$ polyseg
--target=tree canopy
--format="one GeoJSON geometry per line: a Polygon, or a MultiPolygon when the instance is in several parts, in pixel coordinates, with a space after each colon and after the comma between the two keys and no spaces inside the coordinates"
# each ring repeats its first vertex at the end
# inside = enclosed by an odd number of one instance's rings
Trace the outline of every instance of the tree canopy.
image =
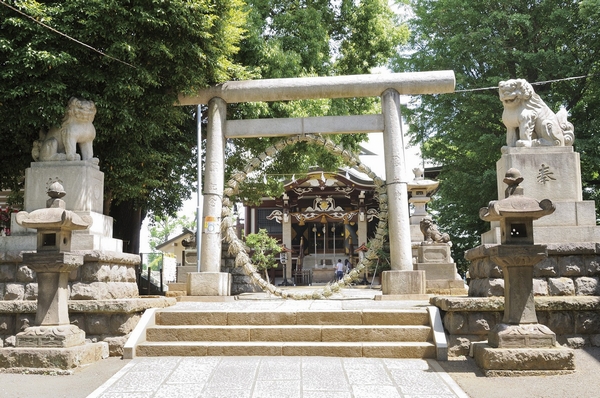
{"type": "Polygon", "coordinates": [[[463,251],[479,244],[479,235],[490,227],[478,218],[478,209],[497,197],[495,163],[501,157],[500,149],[505,143],[505,129],[501,120],[502,108],[497,89],[499,81],[514,78],[523,78],[534,84],[535,90],[556,113],[560,106],[565,106],[575,127],[575,150],[581,154],[585,198],[598,197],[600,180],[598,174],[600,167],[600,115],[592,110],[598,107],[600,88],[600,67],[598,31],[600,7],[598,0],[569,1],[551,0],[508,0],[504,1],[482,0],[476,2],[465,0],[411,0],[414,18],[409,21],[411,37],[406,49],[398,56],[393,69],[397,71],[455,70],[457,93],[416,98],[409,110],[410,133],[413,143],[421,144],[423,157],[442,166],[440,190],[431,205],[436,212],[440,228],[451,234],[454,244],[454,258],[464,267],[463,251]],[[569,81],[562,79],[583,76],[569,81]]]}
{"type": "Polygon", "coordinates": [[[160,214],[174,214],[188,196],[196,175],[195,166],[196,126],[192,107],[174,107],[178,93],[241,77],[243,69],[232,60],[242,37],[245,14],[241,0],[189,1],[180,0],[164,2],[149,1],[74,0],[70,1],[7,1],[0,5],[0,127],[0,187],[17,193],[22,186],[22,177],[31,160],[31,147],[39,132],[60,124],[68,99],[73,96],[93,100],[98,108],[94,124],[98,133],[94,145],[95,154],[100,160],[100,168],[105,174],[105,213],[115,217],[115,236],[126,240],[126,250],[136,251],[135,233],[146,210],[160,214]],[[65,34],[110,56],[104,56],[64,36],[65,34]]]}
{"type": "MultiPolygon", "coordinates": [[[[387,0],[364,0],[359,2],[344,0],[340,2],[293,0],[248,0],[248,35],[243,41],[236,59],[243,64],[254,78],[278,78],[312,76],[346,75],[370,73],[374,68],[386,66],[398,49],[408,39],[408,31],[388,5],[387,0]]],[[[250,180],[242,195],[243,199],[256,201],[262,196],[281,194],[281,180],[306,173],[312,165],[328,170],[334,170],[341,165],[340,159],[322,148],[304,143],[298,143],[283,150],[263,168],[254,180],[250,180]]],[[[309,100],[268,103],[239,104],[230,107],[230,118],[303,117],[329,115],[362,114],[379,112],[378,98],[356,98],[347,100],[309,100]]],[[[253,157],[262,152],[274,139],[235,140],[228,148],[228,170],[240,169],[253,157]]],[[[349,149],[358,150],[358,144],[367,138],[364,134],[331,137],[349,149]]]]}
{"type": "MultiPolygon", "coordinates": [[[[147,212],[162,216],[175,213],[192,189],[196,179],[196,109],[173,106],[180,91],[185,93],[227,80],[364,73],[387,62],[407,36],[407,29],[401,26],[385,0],[350,1],[262,0],[167,1],[135,0],[126,1],[106,0],[38,1],[7,0],[0,3],[0,154],[0,188],[20,192],[24,169],[29,166],[31,146],[39,131],[60,124],[67,101],[73,96],[94,100],[98,109],[94,123],[98,134],[93,147],[105,177],[105,213],[115,218],[115,237],[125,240],[125,250],[137,252],[140,223],[147,212]],[[48,28],[59,31],[102,52],[105,56],[48,28]]],[[[298,101],[267,104],[231,104],[229,118],[312,116],[374,111],[376,101],[371,98],[344,101],[298,101]]],[[[267,174],[306,172],[308,166],[317,165],[330,169],[338,166],[338,160],[325,151],[300,145],[285,150],[268,168],[267,174]]],[[[266,140],[232,142],[227,147],[230,170],[240,165],[267,145],[266,140]]],[[[338,138],[354,149],[363,137],[338,138]]]]}

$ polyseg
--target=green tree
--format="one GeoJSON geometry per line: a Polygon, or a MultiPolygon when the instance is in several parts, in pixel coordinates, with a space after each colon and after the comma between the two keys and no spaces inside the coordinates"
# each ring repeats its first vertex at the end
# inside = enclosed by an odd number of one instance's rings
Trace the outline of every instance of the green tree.
{"type": "MultiPolygon", "coordinates": [[[[188,196],[196,177],[195,108],[173,106],[179,92],[189,92],[224,80],[365,73],[384,65],[409,34],[383,0],[329,2],[297,0],[250,0],[246,5],[240,0],[216,0],[212,2],[174,0],[166,2],[146,0],[121,2],[116,0],[26,1],[8,0],[0,4],[0,120],[4,121],[0,129],[0,187],[20,192],[23,172],[30,162],[30,149],[40,130],[59,124],[67,101],[72,95],[95,100],[98,112],[94,123],[98,132],[94,148],[105,176],[105,213],[115,218],[115,236],[124,240],[128,251],[138,251],[140,225],[147,212],[159,215],[173,215],[188,196]],[[7,7],[5,3],[60,31],[134,67],[99,54],[43,27],[7,7]]],[[[377,98],[328,101],[295,101],[270,104],[244,104],[229,106],[230,118],[309,116],[377,112],[377,98]]],[[[339,159],[320,148],[299,144],[284,151],[264,171],[269,175],[300,173],[315,165],[331,170],[339,165],[339,159]]],[[[229,170],[241,165],[268,145],[270,140],[244,140],[227,145],[229,170]]],[[[354,149],[365,136],[345,136],[335,139],[354,149]]],[[[273,191],[278,189],[278,179],[269,179],[273,191]]],[[[259,192],[269,192],[266,186],[259,186],[259,192]]]]}
{"type": "MultiPolygon", "coordinates": [[[[440,175],[440,189],[432,205],[441,228],[452,236],[454,257],[465,271],[463,251],[478,245],[480,233],[490,228],[478,216],[478,209],[497,197],[495,163],[499,159],[501,146],[505,145],[505,129],[501,121],[502,106],[496,89],[468,91],[475,88],[497,87],[500,80],[523,78],[533,83],[597,73],[599,65],[597,32],[599,19],[598,0],[571,1],[545,0],[468,1],[464,0],[411,0],[414,17],[410,22],[411,36],[407,51],[402,52],[394,66],[395,71],[418,71],[448,69],[455,70],[457,91],[468,90],[454,94],[420,97],[409,111],[410,132],[413,142],[421,145],[424,157],[443,166],[440,175]]],[[[598,196],[600,163],[599,148],[599,115],[591,110],[598,106],[599,75],[593,75],[586,78],[536,85],[535,89],[555,112],[562,104],[571,113],[570,120],[575,126],[575,149],[581,153],[583,178],[586,198],[598,196]]]]}
{"type": "MultiPolygon", "coordinates": [[[[286,78],[290,77],[344,75],[370,73],[374,68],[386,66],[398,49],[408,39],[408,30],[389,7],[387,0],[365,0],[358,2],[347,0],[336,2],[316,0],[248,0],[248,34],[244,39],[236,56],[237,62],[244,64],[253,78],[286,78]]],[[[334,170],[341,165],[340,159],[321,148],[303,142],[283,149],[270,163],[264,165],[255,179],[250,178],[242,196],[247,200],[256,200],[265,195],[277,196],[281,193],[281,180],[306,173],[311,166],[318,166],[329,171],[334,170]],[[263,180],[264,175],[268,176],[266,185],[263,180]]],[[[299,117],[375,113],[380,112],[378,98],[357,98],[345,100],[309,100],[268,103],[239,104],[230,106],[230,118],[244,118],[299,117]]],[[[264,151],[275,139],[235,140],[227,149],[228,171],[243,168],[251,158],[264,151]]],[[[358,144],[366,138],[365,134],[330,137],[335,141],[352,150],[358,150],[358,144]]]]}
{"type": "Polygon", "coordinates": [[[124,239],[126,251],[138,252],[140,224],[148,211],[160,216],[174,214],[188,196],[195,178],[195,108],[173,106],[178,94],[243,76],[243,70],[232,59],[238,49],[246,14],[241,0],[187,1],[120,1],[112,0],[24,1],[8,0],[0,3],[0,165],[0,188],[19,192],[24,171],[31,160],[31,147],[39,131],[60,124],[67,101],[73,96],[94,100],[98,110],[94,123],[98,133],[94,150],[105,176],[105,213],[115,217],[115,237],[124,239]],[[103,56],[36,23],[7,5],[112,57],[103,56]]]}
{"type": "Polygon", "coordinates": [[[259,271],[264,271],[265,278],[269,283],[268,269],[277,267],[276,256],[281,252],[281,248],[275,238],[270,237],[265,229],[259,229],[259,233],[250,234],[246,236],[245,241],[252,252],[251,260],[259,271]]]}

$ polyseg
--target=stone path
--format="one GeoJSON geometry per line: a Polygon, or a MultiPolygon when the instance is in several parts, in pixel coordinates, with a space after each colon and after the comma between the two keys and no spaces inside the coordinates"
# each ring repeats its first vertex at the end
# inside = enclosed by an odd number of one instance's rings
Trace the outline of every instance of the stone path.
{"type": "MultiPolygon", "coordinates": [[[[89,396],[89,398],[144,397],[261,398],[396,398],[435,398],[468,397],[435,360],[409,359],[324,357],[317,356],[283,357],[250,356],[246,357],[209,357],[137,357],[89,396]]],[[[427,301],[393,301],[373,300],[374,290],[344,289],[339,295],[339,299],[298,301],[269,298],[262,294],[241,295],[235,300],[216,302],[182,302],[164,311],[227,310],[243,311],[256,310],[288,311],[295,310],[332,310],[347,311],[371,308],[375,309],[424,307],[428,305],[427,301]]]]}
{"type": "Polygon", "coordinates": [[[176,357],[140,358],[134,359],[87,398],[145,397],[164,398],[191,397],[214,398],[315,398],[435,398],[468,397],[435,360],[413,359],[310,357],[176,357]]]}

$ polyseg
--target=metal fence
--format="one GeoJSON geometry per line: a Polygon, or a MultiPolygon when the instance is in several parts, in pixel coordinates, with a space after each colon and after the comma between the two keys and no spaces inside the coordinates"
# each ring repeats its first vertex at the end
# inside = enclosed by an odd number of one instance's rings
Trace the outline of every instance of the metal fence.
{"type": "Polygon", "coordinates": [[[137,270],[137,277],[139,293],[141,295],[164,295],[163,274],[163,259],[164,257],[162,253],[140,253],[141,263],[137,270]]]}

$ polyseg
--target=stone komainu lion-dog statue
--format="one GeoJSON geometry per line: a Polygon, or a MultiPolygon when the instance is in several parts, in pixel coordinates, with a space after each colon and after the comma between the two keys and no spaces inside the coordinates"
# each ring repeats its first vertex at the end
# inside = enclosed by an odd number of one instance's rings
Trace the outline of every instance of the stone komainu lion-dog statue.
{"type": "Polygon", "coordinates": [[[567,111],[563,107],[556,115],[534,91],[532,85],[523,79],[513,79],[506,81],[500,81],[499,86],[499,97],[503,104],[504,108],[502,120],[507,129],[507,145],[511,147],[554,146],[572,146],[574,139],[574,127],[567,119],[567,111]]]}
{"type": "Polygon", "coordinates": [[[427,244],[446,243],[450,243],[450,236],[446,233],[441,233],[430,217],[424,217],[420,222],[420,229],[424,236],[424,240],[423,243],[427,244]]]}
{"type": "Polygon", "coordinates": [[[35,161],[89,160],[93,159],[93,148],[92,144],[96,135],[96,131],[92,123],[96,113],[96,107],[92,101],[78,99],[73,97],[69,101],[66,109],[66,113],[61,126],[52,128],[46,133],[40,130],[40,138],[34,142],[32,154],[35,161]],[[77,144],[79,144],[81,155],[75,152],[77,144]]]}

